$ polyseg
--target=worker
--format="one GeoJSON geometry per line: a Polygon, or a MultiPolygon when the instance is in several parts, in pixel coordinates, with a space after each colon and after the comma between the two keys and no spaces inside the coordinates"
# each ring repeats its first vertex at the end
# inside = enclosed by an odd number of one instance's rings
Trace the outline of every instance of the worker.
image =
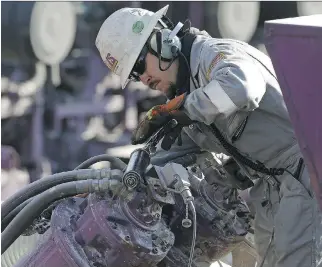
{"type": "Polygon", "coordinates": [[[253,180],[254,184],[249,190],[249,198],[256,211],[254,223],[255,233],[255,246],[264,266],[289,267],[312,267],[321,266],[322,242],[322,222],[316,199],[313,192],[308,171],[303,159],[273,67],[269,57],[246,43],[237,40],[212,38],[206,32],[190,27],[189,21],[175,25],[166,16],[168,5],[155,13],[144,9],[136,8],[123,8],[110,15],[102,25],[96,39],[96,45],[104,62],[109,69],[120,77],[123,89],[131,81],[140,81],[151,89],[161,91],[168,99],[167,103],[153,107],[139,124],[133,135],[132,144],[143,144],[158,130],[174,118],[178,124],[162,141],[152,159],[153,164],[161,165],[182,155],[203,150],[215,153],[223,153],[233,158],[238,164],[243,173],[253,180]]]}

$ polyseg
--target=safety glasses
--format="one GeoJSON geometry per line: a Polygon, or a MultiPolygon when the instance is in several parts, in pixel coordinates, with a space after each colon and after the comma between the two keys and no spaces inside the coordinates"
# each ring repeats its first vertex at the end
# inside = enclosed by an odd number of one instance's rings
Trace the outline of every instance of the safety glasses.
{"type": "Polygon", "coordinates": [[[139,76],[143,75],[146,69],[146,57],[149,50],[146,44],[141,51],[141,52],[130,74],[129,78],[132,80],[136,81],[140,81],[140,77],[139,76]]]}

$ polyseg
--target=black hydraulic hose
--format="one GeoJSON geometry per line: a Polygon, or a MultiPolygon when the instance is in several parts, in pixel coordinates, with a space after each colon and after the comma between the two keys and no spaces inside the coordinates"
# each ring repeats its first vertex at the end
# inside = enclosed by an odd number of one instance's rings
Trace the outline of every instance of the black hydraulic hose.
{"type": "Polygon", "coordinates": [[[101,179],[106,178],[111,176],[114,177],[123,176],[120,174],[121,170],[112,170],[102,169],[98,170],[90,169],[84,170],[76,170],[55,174],[41,179],[27,185],[12,196],[3,202],[1,206],[1,221],[13,210],[22,203],[30,198],[35,196],[52,187],[59,184],[72,181],[92,179],[101,179]]]}
{"type": "Polygon", "coordinates": [[[6,228],[1,235],[1,254],[3,254],[14,241],[24,232],[26,228],[30,226],[32,222],[36,219],[39,214],[53,202],[63,198],[74,196],[78,194],[90,193],[99,192],[104,192],[111,188],[111,183],[120,183],[119,181],[107,178],[100,180],[90,180],[74,181],[57,185],[34,197],[31,202],[26,205],[17,215],[6,228]]]}
{"type": "Polygon", "coordinates": [[[93,170],[87,170],[83,170],[71,171],[54,174],[44,178],[40,179],[29,184],[4,201],[1,205],[1,221],[13,210],[22,203],[32,197],[56,185],[63,183],[77,180],[81,180],[93,178],[97,178],[94,176],[93,170]]]}
{"type": "Polygon", "coordinates": [[[116,157],[105,154],[101,154],[90,158],[85,161],[76,167],[74,170],[83,169],[85,169],[98,162],[103,161],[108,161],[111,163],[112,167],[112,168],[116,168],[120,170],[124,170],[127,166],[122,160],[116,157]]]}
{"type": "MultiPolygon", "coordinates": [[[[14,217],[25,207],[27,203],[26,201],[36,195],[48,189],[53,186],[63,183],[78,180],[83,180],[87,179],[98,178],[94,172],[99,172],[99,170],[82,170],[83,173],[79,172],[75,177],[75,171],[72,171],[55,174],[41,179],[29,184],[1,204],[1,210],[2,208],[1,217],[1,233],[14,217]]],[[[120,170],[124,170],[127,166],[121,159],[111,156],[104,154],[90,158],[75,168],[74,170],[84,169],[88,167],[97,162],[105,160],[111,162],[112,167],[120,170]]]]}
{"type": "Polygon", "coordinates": [[[1,232],[5,231],[4,230],[12,220],[25,206],[31,202],[33,198],[29,198],[29,199],[25,201],[16,207],[16,208],[9,212],[9,214],[2,219],[1,224],[1,232]]]}

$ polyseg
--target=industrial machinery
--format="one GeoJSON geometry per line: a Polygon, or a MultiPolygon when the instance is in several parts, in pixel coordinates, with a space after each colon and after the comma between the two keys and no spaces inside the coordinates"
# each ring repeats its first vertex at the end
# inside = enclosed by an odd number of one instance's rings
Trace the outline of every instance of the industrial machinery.
{"type": "Polygon", "coordinates": [[[243,241],[251,228],[252,216],[246,204],[238,195],[237,189],[229,185],[229,174],[221,164],[209,153],[201,154],[197,156],[193,154],[178,158],[162,167],[150,165],[150,153],[171,127],[175,127],[175,121],[171,121],[171,126],[160,129],[150,140],[144,148],[135,150],[131,155],[128,166],[119,159],[104,155],[91,158],[80,165],[73,171],[55,174],[32,183],[2,203],[2,237],[2,266],[31,267],[111,266],[198,266],[205,263],[209,265],[231,251],[243,241]],[[111,160],[112,169],[89,169],[89,166],[99,160],[111,160]],[[214,181],[215,175],[221,183],[214,181]],[[18,240],[9,248],[16,238],[18,240]]]}

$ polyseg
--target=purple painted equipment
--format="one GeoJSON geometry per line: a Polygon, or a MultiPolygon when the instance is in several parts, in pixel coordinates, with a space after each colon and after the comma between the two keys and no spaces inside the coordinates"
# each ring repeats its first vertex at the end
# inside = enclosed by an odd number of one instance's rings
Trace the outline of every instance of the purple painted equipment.
{"type": "Polygon", "coordinates": [[[125,267],[144,266],[164,267],[185,266],[196,267],[198,262],[211,263],[227,254],[243,241],[250,228],[251,216],[246,205],[238,196],[236,189],[227,186],[227,184],[208,183],[200,173],[207,173],[212,177],[221,172],[222,179],[226,179],[229,175],[217,162],[210,153],[203,153],[195,157],[186,155],[179,160],[181,164],[171,162],[162,167],[155,166],[149,173],[150,152],[165,134],[162,128],[148,143],[145,148],[134,151],[127,166],[118,160],[105,155],[98,158],[112,161],[117,169],[90,170],[85,168],[96,162],[93,158],[85,162],[73,171],[38,180],[2,204],[2,233],[1,237],[3,262],[4,266],[27,267],[79,267],[94,266],[98,267],[111,266],[125,267]],[[31,235],[37,232],[45,235],[29,253],[22,253],[9,246],[21,235],[31,235]],[[90,192],[86,198],[76,197],[59,200],[65,197],[90,192]],[[7,259],[14,259],[19,262],[9,265],[7,259]],[[186,169],[182,165],[195,167],[186,169]],[[21,254],[25,257],[16,257],[21,254]]]}
{"type": "Polygon", "coordinates": [[[265,39],[267,50],[270,56],[275,69],[292,122],[306,163],[309,171],[312,184],[321,208],[322,208],[322,123],[321,114],[322,90],[322,15],[309,16],[277,20],[266,22],[265,29],[265,39]]]}

